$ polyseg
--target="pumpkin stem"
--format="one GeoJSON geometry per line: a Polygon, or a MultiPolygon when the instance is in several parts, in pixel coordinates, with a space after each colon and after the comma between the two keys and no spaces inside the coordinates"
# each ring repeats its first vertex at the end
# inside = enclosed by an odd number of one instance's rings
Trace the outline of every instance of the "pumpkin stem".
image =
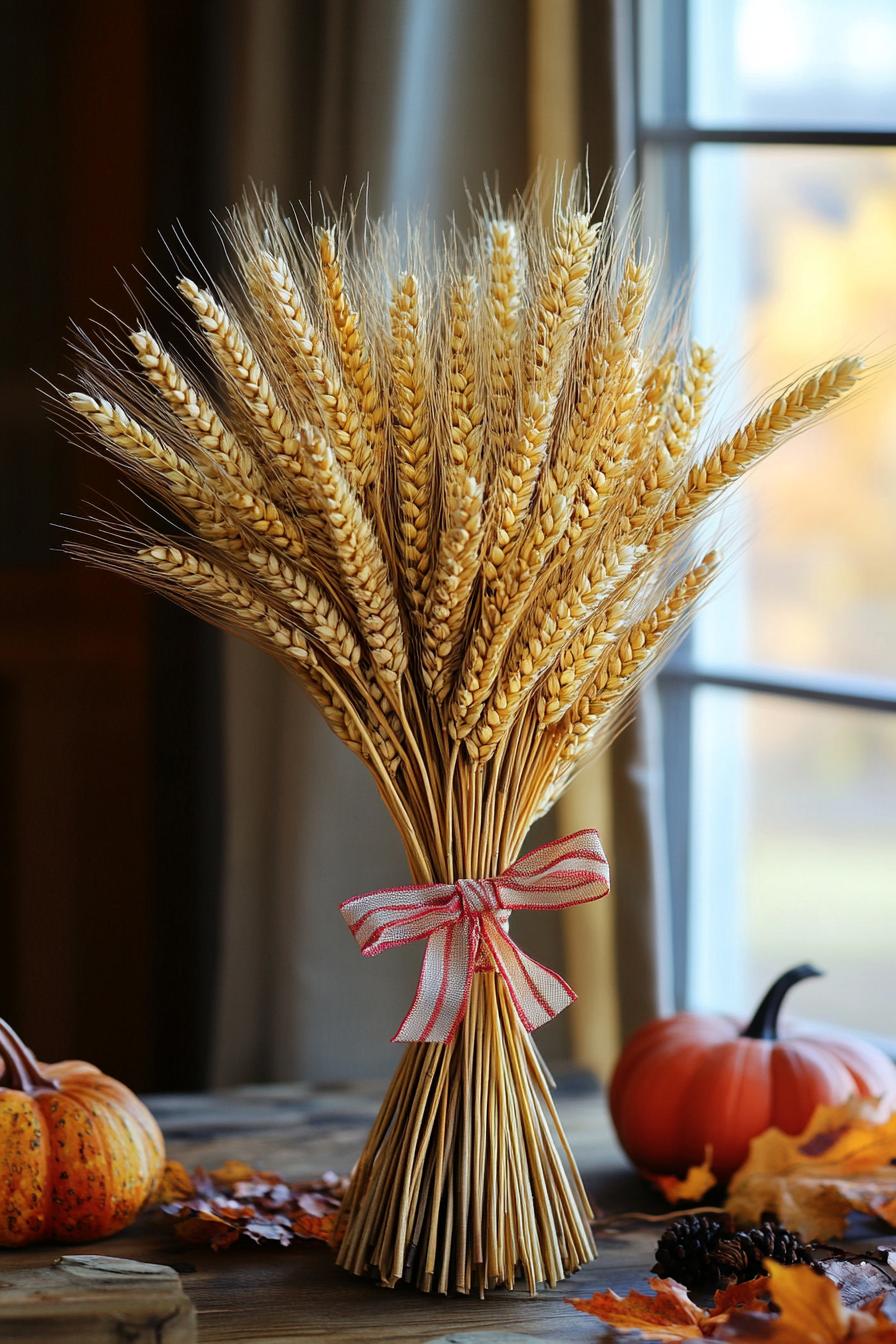
{"type": "Polygon", "coordinates": [[[42,1074],[33,1053],[7,1023],[0,1018],[0,1059],[5,1067],[0,1077],[0,1087],[8,1088],[30,1093],[40,1090],[58,1090],[59,1083],[42,1074]]]}
{"type": "Polygon", "coordinates": [[[810,964],[801,964],[780,976],[772,985],[760,1003],[750,1023],[741,1033],[742,1038],[756,1039],[772,1041],[777,1040],[778,1017],[784,998],[793,986],[805,979],[822,975],[822,972],[810,964]]]}

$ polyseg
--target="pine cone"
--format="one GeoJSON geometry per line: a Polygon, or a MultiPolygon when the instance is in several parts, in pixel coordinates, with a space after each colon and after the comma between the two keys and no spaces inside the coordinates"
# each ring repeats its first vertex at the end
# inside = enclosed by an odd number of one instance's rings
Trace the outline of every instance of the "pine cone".
{"type": "Polygon", "coordinates": [[[772,1260],[785,1265],[805,1264],[814,1266],[814,1258],[811,1250],[796,1233],[771,1222],[765,1222],[760,1226],[720,1239],[713,1252],[713,1260],[723,1282],[744,1282],[763,1274],[763,1261],[772,1260]]]}
{"type": "Polygon", "coordinates": [[[712,1257],[721,1239],[733,1235],[733,1224],[727,1216],[697,1215],[686,1215],[674,1221],[663,1232],[658,1241],[654,1271],[661,1276],[672,1278],[688,1287],[717,1287],[721,1285],[718,1270],[712,1257]]]}
{"type": "Polygon", "coordinates": [[[689,1215],[676,1220],[663,1233],[658,1242],[654,1272],[664,1277],[672,1277],[691,1290],[714,1290],[738,1282],[744,1282],[763,1274],[763,1262],[770,1259],[786,1265],[806,1264],[823,1272],[815,1263],[811,1249],[805,1245],[798,1235],[774,1223],[766,1222],[759,1227],[737,1232],[729,1216],[689,1215]]]}

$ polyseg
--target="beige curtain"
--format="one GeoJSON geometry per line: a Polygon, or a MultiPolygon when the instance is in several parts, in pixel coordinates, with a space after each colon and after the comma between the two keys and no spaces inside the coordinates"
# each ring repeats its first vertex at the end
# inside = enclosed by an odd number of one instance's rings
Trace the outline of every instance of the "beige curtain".
{"type": "MultiPolygon", "coordinates": [[[[671,939],[656,694],[647,690],[634,720],[609,751],[586,767],[554,808],[554,825],[559,835],[598,824],[611,862],[612,888],[610,899],[564,912],[566,968],[580,999],[568,1016],[572,1057],[605,1079],[612,1067],[623,1039],[646,1020],[671,1008],[671,939]]],[[[607,167],[627,164],[632,150],[626,94],[617,81],[630,64],[623,5],[604,3],[583,5],[574,0],[530,0],[529,107],[532,161],[573,163],[589,152],[592,179],[599,183],[607,167]],[[599,83],[602,74],[611,93],[600,103],[586,107],[581,75],[583,68],[599,83]],[[605,137],[598,147],[593,137],[602,123],[605,137]]],[[[629,179],[621,184],[620,205],[625,208],[629,179]]]]}
{"type": "MultiPolygon", "coordinates": [[[[231,159],[235,197],[248,179],[277,185],[282,198],[308,199],[309,182],[336,197],[369,181],[369,209],[427,207],[436,219],[467,212],[465,189],[496,173],[505,193],[523,184],[536,160],[578,162],[587,140],[583,104],[601,88],[603,109],[587,113],[592,178],[600,182],[613,159],[612,7],[608,0],[324,0],[236,0],[230,14],[240,58],[231,159]]],[[[388,1039],[410,999],[420,951],[411,947],[370,963],[360,958],[337,913],[338,901],[362,889],[402,880],[405,865],[400,846],[364,768],[332,737],[291,681],[259,653],[228,639],[224,656],[227,826],[214,1078],[218,1084],[299,1077],[322,1080],[387,1074],[398,1058],[388,1039]]],[[[537,916],[518,918],[520,942],[573,979],[582,1001],[541,1033],[538,1041],[550,1059],[575,1059],[605,1073],[621,1032],[663,1002],[661,911],[654,772],[648,764],[646,725],[640,721],[612,753],[614,820],[610,815],[609,763],[590,769],[546,826],[601,825],[617,869],[613,898],[563,921],[537,916]]]]}

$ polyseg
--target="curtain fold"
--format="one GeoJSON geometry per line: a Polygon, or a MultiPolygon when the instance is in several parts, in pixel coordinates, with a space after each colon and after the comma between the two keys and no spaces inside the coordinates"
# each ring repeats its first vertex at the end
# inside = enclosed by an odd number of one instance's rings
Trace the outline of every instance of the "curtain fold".
{"type": "MultiPolygon", "coordinates": [[[[573,1058],[606,1079],[624,1039],[644,1021],[671,1008],[671,940],[668,930],[668,896],[658,706],[654,693],[648,688],[631,723],[604,755],[588,764],[554,808],[554,826],[559,834],[598,824],[611,862],[611,896],[603,902],[563,912],[568,976],[579,992],[579,1001],[569,1020],[573,1058]]],[[[589,4],[573,0],[530,0],[530,119],[533,161],[573,164],[587,155],[593,183],[599,183],[608,169],[626,164],[632,152],[629,90],[619,86],[630,75],[631,55],[625,56],[621,6],[609,3],[589,4]]],[[[627,205],[620,191],[620,209],[627,205]]]]}
{"type": "MultiPolygon", "coordinates": [[[[277,187],[282,200],[309,201],[309,182],[336,200],[369,184],[368,210],[427,208],[437,222],[455,212],[462,223],[485,174],[507,194],[524,184],[535,161],[576,163],[585,150],[580,69],[604,87],[604,115],[589,118],[591,176],[599,183],[613,161],[611,4],[604,0],[312,0],[237,0],[230,8],[240,60],[234,109],[232,180],[234,199],[249,179],[277,187]]],[[[288,677],[261,654],[228,638],[224,643],[227,834],[213,1081],[219,1084],[297,1077],[321,1080],[386,1074],[397,1060],[389,1039],[412,995],[421,950],[410,946],[371,963],[360,958],[337,913],[339,901],[363,889],[403,881],[406,869],[400,844],[364,767],[338,743],[288,677]]],[[[539,958],[567,970],[582,1002],[539,1034],[539,1044],[555,1060],[571,1055],[604,1073],[624,1027],[661,1002],[659,836],[641,792],[657,779],[641,749],[650,736],[641,726],[612,753],[617,823],[609,827],[609,762],[586,771],[551,826],[562,833],[576,814],[607,832],[616,867],[616,895],[561,922],[537,915],[519,919],[519,937],[539,958]]]]}

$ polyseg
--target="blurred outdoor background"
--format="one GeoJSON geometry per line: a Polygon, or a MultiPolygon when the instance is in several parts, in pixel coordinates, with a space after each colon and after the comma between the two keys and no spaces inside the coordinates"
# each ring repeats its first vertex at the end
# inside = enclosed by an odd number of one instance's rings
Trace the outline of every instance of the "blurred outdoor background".
{"type": "MultiPolygon", "coordinates": [[[[730,0],[691,0],[686,17],[686,87],[676,89],[694,133],[683,164],[676,144],[646,143],[647,216],[656,219],[675,192],[687,196],[669,245],[673,257],[687,249],[695,274],[695,334],[722,352],[722,392],[716,410],[740,408],[798,369],[853,351],[864,354],[874,372],[856,404],[797,439],[750,478],[727,517],[740,551],[727,583],[701,617],[683,658],[697,675],[692,691],[688,1000],[744,1013],[779,967],[810,958],[829,972],[801,995],[800,1010],[891,1037],[896,1035],[896,1006],[888,969],[896,956],[896,525],[896,385],[893,364],[896,327],[896,149],[896,6],[884,0],[730,0]],[[759,681],[753,692],[706,684],[699,670],[759,681]],[[770,680],[783,694],[762,693],[770,680]]],[[[671,8],[648,2],[641,11],[646,121],[661,128],[660,77],[651,78],[651,45],[671,8]]]]}
{"type": "Polygon", "coordinates": [[[643,187],[645,233],[658,241],[670,284],[693,274],[693,334],[720,354],[713,427],[727,430],[767,387],[846,352],[865,354],[873,375],[850,405],[801,436],[749,478],[724,517],[730,572],[607,766],[584,778],[574,808],[608,838],[618,884],[592,924],[534,918],[524,945],[573,978],[583,1001],[542,1034],[547,1057],[605,1071],[625,1032],[651,1012],[684,1005],[746,1014],[774,974],[809,959],[829,973],[799,989],[798,1012],[896,1041],[896,380],[896,3],[892,0],[153,0],[2,0],[6,250],[2,380],[4,482],[0,510],[0,1009],[45,1056],[91,1057],[141,1088],[190,1088],[216,1082],[388,1073],[396,1056],[387,1039],[406,1004],[420,949],[385,965],[362,963],[335,912],[338,899],[403,877],[402,857],[371,786],[274,669],[174,608],[115,577],[81,569],[62,556],[60,524],[95,502],[129,505],[108,466],[61,443],[37,387],[67,368],[69,326],[133,309],[125,288],[175,278],[167,247],[176,223],[214,272],[223,263],[215,222],[251,181],[277,186],[284,199],[369,186],[372,210],[428,207],[437,218],[466,211],[466,189],[497,173],[505,193],[523,187],[535,163],[588,157],[594,184],[615,164],[626,199],[643,187]]]}

